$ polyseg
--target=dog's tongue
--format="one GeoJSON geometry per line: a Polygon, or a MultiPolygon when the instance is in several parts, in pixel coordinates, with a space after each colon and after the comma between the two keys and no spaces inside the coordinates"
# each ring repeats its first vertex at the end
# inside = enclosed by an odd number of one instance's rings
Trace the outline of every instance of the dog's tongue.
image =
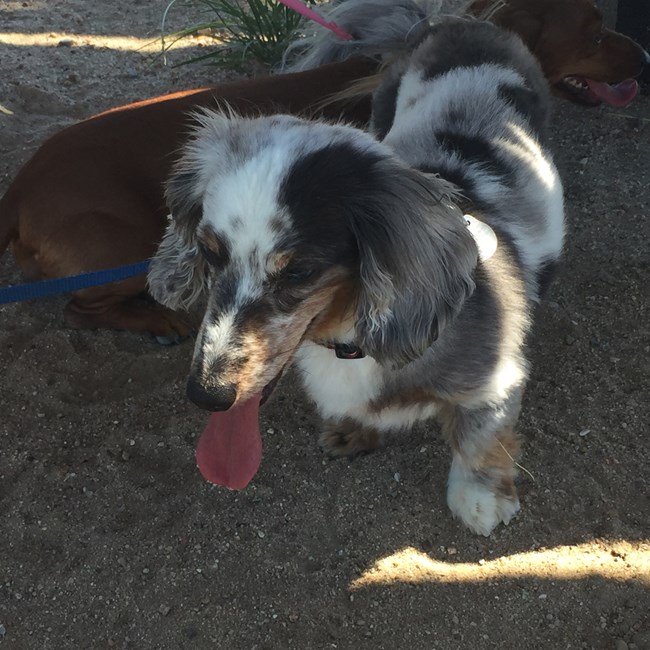
{"type": "Polygon", "coordinates": [[[261,394],[257,394],[240,404],[236,404],[227,411],[212,414],[205,429],[201,435],[196,448],[196,461],[201,474],[209,482],[234,489],[243,489],[255,475],[261,463],[262,451],[262,444],[259,426],[259,410],[261,394]]]}
{"type": "Polygon", "coordinates": [[[617,84],[608,84],[603,82],[599,82],[589,79],[585,79],[588,86],[591,91],[597,98],[611,106],[618,107],[623,107],[628,105],[634,98],[638,91],[638,85],[636,81],[632,79],[625,80],[617,84]]]}

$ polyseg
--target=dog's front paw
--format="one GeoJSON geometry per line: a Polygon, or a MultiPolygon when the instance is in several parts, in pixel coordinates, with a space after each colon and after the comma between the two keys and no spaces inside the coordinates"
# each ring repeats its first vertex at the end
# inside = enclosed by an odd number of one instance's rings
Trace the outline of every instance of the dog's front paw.
{"type": "Polygon", "coordinates": [[[369,452],[381,446],[381,436],[379,432],[371,429],[367,429],[357,426],[350,426],[346,423],[334,423],[322,432],[319,438],[319,445],[330,458],[355,457],[361,454],[369,452]]]}
{"type": "Polygon", "coordinates": [[[519,500],[513,484],[508,480],[501,490],[497,483],[452,464],[448,485],[447,502],[452,514],[463,521],[466,526],[476,533],[488,536],[499,523],[508,524],[520,509],[519,500]]]}

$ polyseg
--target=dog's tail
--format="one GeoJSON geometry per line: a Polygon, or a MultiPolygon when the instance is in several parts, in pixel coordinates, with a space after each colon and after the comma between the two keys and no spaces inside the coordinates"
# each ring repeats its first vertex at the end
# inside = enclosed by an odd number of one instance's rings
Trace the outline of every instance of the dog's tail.
{"type": "Polygon", "coordinates": [[[311,69],[325,64],[344,60],[355,55],[375,56],[384,61],[393,53],[403,51],[411,43],[416,42],[421,34],[427,29],[430,21],[445,15],[458,15],[464,13],[472,0],[347,0],[321,11],[328,20],[334,22],[353,37],[349,42],[343,40],[330,31],[319,28],[318,32],[293,42],[285,53],[282,72],[292,72],[311,69]]]}

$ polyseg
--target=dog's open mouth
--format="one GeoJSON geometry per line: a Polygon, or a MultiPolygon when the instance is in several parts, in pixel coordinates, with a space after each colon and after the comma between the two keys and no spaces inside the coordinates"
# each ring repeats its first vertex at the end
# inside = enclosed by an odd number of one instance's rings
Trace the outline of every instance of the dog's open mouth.
{"type": "Polygon", "coordinates": [[[633,79],[628,79],[615,84],[611,84],[577,76],[568,76],[557,84],[560,89],[569,93],[587,104],[594,105],[602,103],[615,107],[625,107],[634,99],[638,91],[638,83],[633,79]]]}
{"type": "Polygon", "coordinates": [[[212,413],[196,447],[196,460],[198,468],[205,479],[211,483],[238,490],[245,488],[257,472],[261,463],[262,453],[262,443],[259,425],[259,408],[267,400],[282,375],[282,370],[261,392],[254,395],[243,402],[238,402],[226,411],[212,413]]]}

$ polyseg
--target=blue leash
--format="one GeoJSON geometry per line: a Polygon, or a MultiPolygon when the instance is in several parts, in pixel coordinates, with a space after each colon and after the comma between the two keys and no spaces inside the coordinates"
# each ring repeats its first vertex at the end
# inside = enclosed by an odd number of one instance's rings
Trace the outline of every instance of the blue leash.
{"type": "Polygon", "coordinates": [[[0,288],[0,304],[5,304],[35,299],[58,294],[71,292],[82,289],[118,281],[147,272],[150,264],[150,259],[142,262],[131,264],[109,269],[60,278],[38,281],[26,284],[0,288]]]}

